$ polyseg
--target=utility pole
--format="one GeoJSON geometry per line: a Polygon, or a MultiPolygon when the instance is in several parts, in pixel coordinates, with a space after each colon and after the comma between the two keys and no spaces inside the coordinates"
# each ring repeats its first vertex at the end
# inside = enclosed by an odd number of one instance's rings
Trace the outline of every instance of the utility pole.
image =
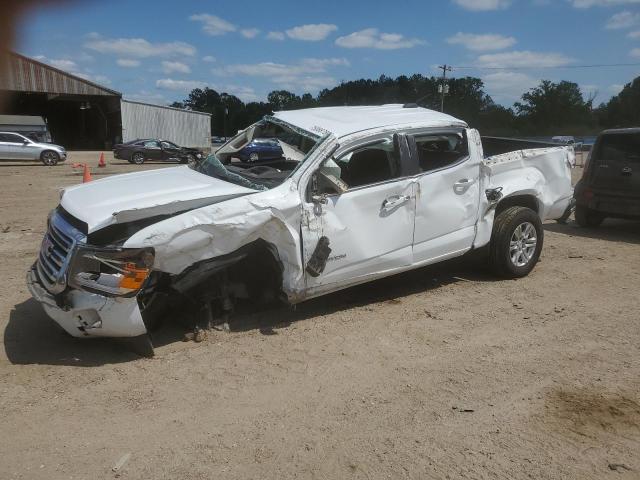
{"type": "Polygon", "coordinates": [[[446,76],[447,72],[452,72],[452,67],[445,64],[437,68],[444,70],[443,71],[442,80],[441,84],[438,89],[441,94],[441,112],[444,112],[444,102],[445,96],[449,91],[449,87],[446,82],[446,76]]]}

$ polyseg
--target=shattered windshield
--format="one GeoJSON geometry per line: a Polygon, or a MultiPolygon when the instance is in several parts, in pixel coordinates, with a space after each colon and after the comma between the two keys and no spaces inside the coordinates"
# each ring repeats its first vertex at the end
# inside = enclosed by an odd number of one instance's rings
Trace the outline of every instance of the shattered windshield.
{"type": "Polygon", "coordinates": [[[267,190],[281,184],[287,178],[304,162],[314,148],[321,143],[322,138],[273,117],[268,117],[240,133],[207,157],[192,165],[191,168],[203,174],[236,184],[257,190],[267,190]]]}

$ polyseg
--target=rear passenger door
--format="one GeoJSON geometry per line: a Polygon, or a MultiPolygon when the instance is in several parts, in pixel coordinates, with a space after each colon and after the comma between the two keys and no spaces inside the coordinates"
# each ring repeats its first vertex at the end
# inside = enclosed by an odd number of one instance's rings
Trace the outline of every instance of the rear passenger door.
{"type": "Polygon", "coordinates": [[[412,158],[417,161],[420,174],[415,179],[417,183],[415,224],[413,254],[415,263],[430,263],[459,255],[471,248],[474,239],[479,205],[479,179],[481,159],[474,152],[471,156],[466,131],[462,129],[431,131],[414,134],[408,137],[412,158]]]}

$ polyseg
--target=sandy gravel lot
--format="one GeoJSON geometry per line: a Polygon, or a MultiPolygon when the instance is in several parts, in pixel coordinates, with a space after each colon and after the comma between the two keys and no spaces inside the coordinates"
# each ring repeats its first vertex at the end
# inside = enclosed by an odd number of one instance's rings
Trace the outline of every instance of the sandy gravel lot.
{"type": "MultiPolygon", "coordinates": [[[[639,479],[640,471],[640,223],[608,221],[598,230],[584,230],[574,225],[547,224],[542,261],[527,279],[499,282],[472,261],[460,260],[404,274],[312,301],[293,310],[272,311],[241,320],[246,327],[231,334],[215,333],[203,344],[180,342],[181,330],[172,326],[159,332],[155,359],[140,359],[115,340],[76,340],[61,332],[29,296],[23,276],[35,257],[44,230],[46,214],[57,202],[59,188],[81,180],[68,164],[53,168],[2,163],[0,167],[0,277],[4,286],[0,299],[0,479],[208,479],[219,478],[244,479],[381,479],[639,479]],[[256,323],[273,323],[277,335],[262,335],[256,323]],[[126,459],[118,473],[111,469],[126,459]]],[[[140,167],[111,162],[101,175],[130,171],[140,167]]],[[[72,154],[72,161],[87,158],[96,166],[96,154],[72,154]]]]}

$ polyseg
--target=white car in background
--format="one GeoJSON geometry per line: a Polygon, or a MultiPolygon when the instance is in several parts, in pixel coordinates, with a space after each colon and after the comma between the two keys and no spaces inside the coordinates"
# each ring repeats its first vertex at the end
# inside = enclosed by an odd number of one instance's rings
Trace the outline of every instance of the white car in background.
{"type": "Polygon", "coordinates": [[[0,160],[40,160],[44,165],[51,166],[57,165],[58,162],[66,160],[67,154],[64,147],[47,143],[38,143],[20,134],[12,132],[0,132],[0,160]]]}
{"type": "Polygon", "coordinates": [[[410,105],[386,105],[374,107],[335,107],[279,112],[245,129],[211,155],[193,165],[125,174],[67,188],[52,215],[37,261],[26,277],[30,292],[69,334],[80,337],[138,337],[148,354],[153,352],[148,331],[159,316],[188,318],[196,340],[207,328],[227,325],[236,303],[248,298],[250,306],[279,299],[292,304],[358,284],[487,248],[490,267],[500,276],[511,278],[526,276],[536,265],[543,245],[543,220],[561,218],[572,197],[570,170],[574,156],[572,147],[521,150],[485,157],[479,133],[454,117],[410,105]],[[282,162],[268,166],[233,165],[237,152],[255,138],[276,138],[283,150],[282,162]]]}

